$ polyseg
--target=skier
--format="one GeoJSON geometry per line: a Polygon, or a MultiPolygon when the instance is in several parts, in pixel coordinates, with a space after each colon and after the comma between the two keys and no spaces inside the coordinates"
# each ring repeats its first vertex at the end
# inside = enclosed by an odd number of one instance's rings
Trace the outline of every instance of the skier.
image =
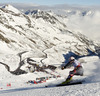
{"type": "Polygon", "coordinates": [[[62,70],[66,68],[68,66],[72,64],[74,67],[74,69],[73,70],[69,72],[69,75],[65,82],[68,83],[66,82],[70,82],[70,81],[74,75],[78,75],[83,76],[83,71],[84,71],[82,66],[79,61],[77,61],[74,57],[70,57],[69,60],[69,61],[63,68],[62,66],[62,70]]]}

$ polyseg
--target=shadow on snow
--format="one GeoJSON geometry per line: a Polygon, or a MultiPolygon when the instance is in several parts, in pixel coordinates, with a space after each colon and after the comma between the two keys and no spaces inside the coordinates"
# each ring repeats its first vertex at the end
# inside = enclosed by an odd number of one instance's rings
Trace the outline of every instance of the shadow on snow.
{"type": "Polygon", "coordinates": [[[100,59],[100,55],[99,55],[92,51],[88,49],[87,48],[88,54],[86,55],[82,55],[80,56],[76,54],[75,53],[70,51],[66,54],[63,54],[63,56],[65,60],[63,63],[67,64],[69,60],[68,59],[72,56],[76,58],[74,59],[78,59],[83,57],[92,56],[98,56],[100,59]]]}

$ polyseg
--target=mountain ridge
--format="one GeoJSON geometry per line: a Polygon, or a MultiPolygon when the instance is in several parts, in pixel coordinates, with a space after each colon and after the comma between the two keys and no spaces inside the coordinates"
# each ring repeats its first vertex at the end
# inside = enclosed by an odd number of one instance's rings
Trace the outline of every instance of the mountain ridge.
{"type": "MultiPolygon", "coordinates": [[[[0,19],[0,41],[2,45],[6,45],[11,52],[12,50],[17,52],[26,51],[33,51],[33,55],[34,55],[34,51],[39,52],[40,52],[41,56],[43,55],[42,51],[46,49],[46,51],[49,57],[48,56],[48,60],[43,60],[47,63],[52,62],[50,61],[54,62],[52,63],[57,62],[55,63],[64,61],[64,59],[62,55],[65,54],[71,50],[73,52],[79,55],[87,55],[88,53],[87,49],[89,49],[95,52],[95,44],[90,40],[84,36],[84,35],[69,31],[67,28],[67,25],[62,21],[60,20],[64,17],[59,17],[58,15],[49,13],[41,10],[37,11],[37,13],[29,15],[25,15],[24,13],[17,13],[13,11],[6,11],[7,9],[0,8],[0,13],[2,13],[0,19]],[[57,57],[53,56],[53,55],[50,50],[52,50],[53,53],[57,54],[57,57]],[[59,58],[60,56],[60,60],[59,58]],[[93,43],[90,43],[91,42],[93,43]],[[54,59],[55,58],[57,59],[54,59]]],[[[6,50],[6,49],[7,48],[3,49],[6,50]]],[[[11,5],[10,6],[11,8],[11,5]]]]}

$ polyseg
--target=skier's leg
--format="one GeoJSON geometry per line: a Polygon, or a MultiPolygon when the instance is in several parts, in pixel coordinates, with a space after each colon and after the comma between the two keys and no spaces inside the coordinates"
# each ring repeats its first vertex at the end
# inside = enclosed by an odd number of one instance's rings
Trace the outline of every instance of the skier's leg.
{"type": "Polygon", "coordinates": [[[61,83],[64,84],[71,82],[70,81],[74,75],[73,73],[72,75],[73,71],[70,71],[68,76],[65,82],[61,83]]]}
{"type": "Polygon", "coordinates": [[[74,75],[78,75],[83,76],[83,73],[84,71],[82,67],[78,67],[76,70],[76,72],[74,72],[74,75]]]}
{"type": "Polygon", "coordinates": [[[74,75],[74,70],[69,72],[69,76],[67,77],[66,81],[70,81],[74,75]]]}
{"type": "Polygon", "coordinates": [[[70,70],[68,78],[65,80],[69,79],[67,80],[71,80],[73,76],[77,73],[77,70],[75,69],[71,71],[70,70]]]}
{"type": "Polygon", "coordinates": [[[62,84],[66,84],[69,83],[72,78],[72,77],[69,73],[69,76],[67,78],[62,84]]]}

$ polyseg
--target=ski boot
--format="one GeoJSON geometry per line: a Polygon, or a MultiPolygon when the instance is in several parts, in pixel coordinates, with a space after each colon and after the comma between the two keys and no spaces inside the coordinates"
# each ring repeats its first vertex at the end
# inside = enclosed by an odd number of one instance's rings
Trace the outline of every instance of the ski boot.
{"type": "Polygon", "coordinates": [[[72,78],[72,77],[68,78],[67,77],[66,81],[65,81],[61,84],[66,84],[70,82],[72,78]]]}

